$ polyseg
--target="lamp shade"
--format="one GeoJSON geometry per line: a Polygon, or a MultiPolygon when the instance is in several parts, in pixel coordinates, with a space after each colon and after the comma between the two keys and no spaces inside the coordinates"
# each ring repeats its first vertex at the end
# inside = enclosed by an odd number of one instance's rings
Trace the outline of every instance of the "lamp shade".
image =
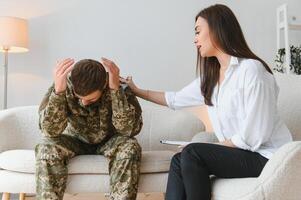
{"type": "Polygon", "coordinates": [[[4,52],[4,49],[8,49],[8,52],[24,52],[28,51],[28,25],[27,20],[19,18],[13,17],[0,17],[0,51],[4,52]]]}

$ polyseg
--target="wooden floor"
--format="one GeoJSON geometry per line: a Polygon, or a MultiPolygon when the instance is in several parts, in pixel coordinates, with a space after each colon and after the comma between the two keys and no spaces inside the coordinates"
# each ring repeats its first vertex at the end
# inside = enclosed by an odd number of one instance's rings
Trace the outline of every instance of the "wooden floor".
{"type": "MultiPolygon", "coordinates": [[[[103,194],[97,193],[89,193],[85,194],[65,194],[64,199],[65,200],[105,200],[109,199],[103,194]]],[[[164,195],[161,193],[139,193],[137,199],[138,200],[164,200],[164,195]]],[[[35,197],[26,197],[26,199],[24,200],[35,200],[35,197]]]]}

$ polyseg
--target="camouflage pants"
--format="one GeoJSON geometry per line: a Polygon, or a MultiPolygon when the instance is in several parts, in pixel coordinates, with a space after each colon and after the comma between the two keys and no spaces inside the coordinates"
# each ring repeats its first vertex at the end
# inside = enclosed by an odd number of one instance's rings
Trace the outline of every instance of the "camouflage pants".
{"type": "Polygon", "coordinates": [[[36,146],[35,152],[36,158],[36,184],[37,200],[62,200],[63,198],[67,180],[68,172],[67,166],[70,159],[77,155],[95,154],[104,155],[109,161],[110,187],[110,200],[135,200],[137,194],[140,168],[141,154],[141,148],[136,139],[125,136],[116,135],[111,138],[103,145],[94,145],[85,143],[74,137],[66,135],[62,135],[55,138],[44,138],[44,141],[36,146]]]}

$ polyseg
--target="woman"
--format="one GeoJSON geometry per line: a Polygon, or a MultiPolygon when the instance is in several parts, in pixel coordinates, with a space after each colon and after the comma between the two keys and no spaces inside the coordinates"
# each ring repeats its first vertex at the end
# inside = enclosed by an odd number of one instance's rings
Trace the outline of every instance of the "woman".
{"type": "Polygon", "coordinates": [[[130,77],[120,80],[126,82],[136,95],[149,101],[176,109],[204,104],[208,105],[208,112],[216,135],[219,140],[218,144],[194,143],[186,146],[181,153],[176,154],[172,159],[169,174],[166,195],[166,200],[203,200],[211,198],[210,174],[222,178],[258,177],[268,160],[279,147],[292,140],[291,134],[280,118],[277,111],[277,98],[279,90],[272,73],[267,64],[250,50],[246,42],[239,24],[233,12],[227,7],[223,5],[213,5],[201,11],[195,18],[195,42],[198,52],[198,65],[200,69],[200,77],[178,92],[159,92],[140,89],[135,85],[130,77]]]}

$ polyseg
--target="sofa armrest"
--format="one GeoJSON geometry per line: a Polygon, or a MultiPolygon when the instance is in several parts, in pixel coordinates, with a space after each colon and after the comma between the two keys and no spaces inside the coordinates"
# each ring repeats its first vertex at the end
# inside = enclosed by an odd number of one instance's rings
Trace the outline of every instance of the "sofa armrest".
{"type": "Polygon", "coordinates": [[[10,116],[9,108],[8,110],[1,110],[0,113],[0,153],[4,151],[9,149],[10,144],[14,142],[10,140],[13,139],[9,136],[12,135],[17,136],[14,130],[15,129],[10,130],[13,125],[11,120],[9,119],[13,117],[10,116]]]}
{"type": "Polygon", "coordinates": [[[16,149],[33,149],[35,145],[41,140],[41,135],[40,131],[38,127],[38,121],[37,106],[26,106],[22,107],[18,107],[0,111],[0,153],[7,150],[16,149]]]}
{"type": "Polygon", "coordinates": [[[301,196],[300,183],[301,185],[301,141],[294,141],[296,142],[291,142],[281,147],[272,157],[267,163],[258,179],[259,183],[263,189],[266,199],[299,199],[301,196]]]}
{"type": "Polygon", "coordinates": [[[203,131],[205,132],[200,132],[195,135],[191,140],[191,142],[197,142],[212,143],[218,142],[218,140],[214,133],[212,132],[207,132],[203,131]]]}

